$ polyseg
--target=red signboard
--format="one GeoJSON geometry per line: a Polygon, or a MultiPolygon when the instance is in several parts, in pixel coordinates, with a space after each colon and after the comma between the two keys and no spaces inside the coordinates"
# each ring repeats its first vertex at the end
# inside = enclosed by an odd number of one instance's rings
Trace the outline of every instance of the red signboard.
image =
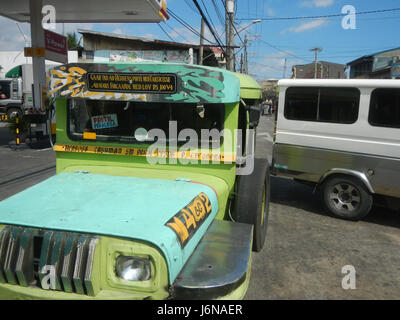
{"type": "Polygon", "coordinates": [[[46,53],[45,55],[46,59],[62,63],[67,63],[68,61],[67,38],[62,35],[53,32],[48,30],[44,30],[44,34],[45,46],[46,53]]]}

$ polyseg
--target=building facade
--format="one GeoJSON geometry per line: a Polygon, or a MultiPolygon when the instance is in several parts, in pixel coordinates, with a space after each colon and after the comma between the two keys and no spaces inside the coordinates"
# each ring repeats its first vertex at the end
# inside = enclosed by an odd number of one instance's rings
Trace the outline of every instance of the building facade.
{"type": "Polygon", "coordinates": [[[400,75],[397,70],[399,66],[400,60],[400,48],[396,48],[394,49],[388,50],[364,56],[352,61],[347,64],[350,69],[350,78],[355,79],[388,79],[399,78],[400,75]]]}
{"type": "MultiPolygon", "coordinates": [[[[83,50],[80,59],[83,62],[143,62],[147,61],[158,62],[166,62],[196,64],[200,64],[199,58],[200,54],[200,46],[198,45],[150,39],[138,37],[87,30],[76,30],[82,35],[83,41],[83,50]]],[[[224,64],[224,58],[220,49],[214,47],[204,46],[203,60],[203,64],[207,66],[222,67],[224,64]]]]}
{"type": "Polygon", "coordinates": [[[297,65],[293,66],[292,71],[293,73],[292,78],[295,79],[315,79],[313,78],[322,79],[343,79],[347,78],[346,72],[346,65],[339,64],[323,61],[318,61],[317,64],[317,68],[315,67],[315,63],[313,63],[302,65],[297,65]]]}

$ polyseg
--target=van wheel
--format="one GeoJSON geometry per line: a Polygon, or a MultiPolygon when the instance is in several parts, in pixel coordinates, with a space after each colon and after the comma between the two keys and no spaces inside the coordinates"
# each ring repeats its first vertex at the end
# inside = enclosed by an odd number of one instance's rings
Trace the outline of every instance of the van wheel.
{"type": "Polygon", "coordinates": [[[330,179],[323,184],[322,191],[323,203],[330,213],[339,218],[350,220],[359,220],[366,216],[370,211],[372,207],[373,199],[372,195],[368,192],[363,184],[357,179],[353,177],[335,177],[330,179]]]}
{"type": "Polygon", "coordinates": [[[238,192],[234,202],[233,219],[237,222],[251,224],[253,225],[253,251],[260,252],[264,246],[266,235],[269,212],[270,194],[270,182],[269,165],[267,159],[254,159],[254,170],[252,174],[245,176],[240,176],[238,184],[238,192]]]}

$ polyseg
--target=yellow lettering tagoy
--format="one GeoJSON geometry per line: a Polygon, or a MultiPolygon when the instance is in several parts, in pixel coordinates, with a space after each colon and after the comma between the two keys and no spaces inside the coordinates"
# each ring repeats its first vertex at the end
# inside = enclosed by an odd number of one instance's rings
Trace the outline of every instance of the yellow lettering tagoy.
{"type": "MultiPolygon", "coordinates": [[[[81,153],[104,154],[109,154],[127,156],[134,156],[169,159],[183,159],[188,160],[192,159],[221,162],[234,163],[236,158],[234,154],[224,154],[204,152],[187,151],[181,152],[171,151],[164,151],[154,150],[152,154],[147,148],[137,148],[115,147],[110,147],[94,145],[90,146],[74,145],[64,145],[58,144],[54,146],[54,150],[60,152],[77,152],[81,153]]],[[[84,133],[83,139],[96,140],[96,134],[88,135],[88,133],[84,133]]]]}

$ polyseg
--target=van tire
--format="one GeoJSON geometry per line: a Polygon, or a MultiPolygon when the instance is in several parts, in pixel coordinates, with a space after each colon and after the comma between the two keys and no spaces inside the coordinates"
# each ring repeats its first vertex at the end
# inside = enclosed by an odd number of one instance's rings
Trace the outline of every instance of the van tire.
{"type": "Polygon", "coordinates": [[[322,198],[324,205],[329,212],[336,217],[348,220],[359,220],[365,217],[371,210],[373,202],[373,198],[364,185],[357,178],[349,176],[335,176],[324,182],[322,186],[322,198]]]}
{"type": "Polygon", "coordinates": [[[253,225],[253,251],[260,252],[264,245],[266,236],[269,212],[270,194],[270,181],[269,164],[267,159],[254,159],[254,169],[252,174],[238,177],[239,181],[238,182],[237,195],[234,201],[234,208],[232,217],[235,222],[245,223],[253,225]]]}

